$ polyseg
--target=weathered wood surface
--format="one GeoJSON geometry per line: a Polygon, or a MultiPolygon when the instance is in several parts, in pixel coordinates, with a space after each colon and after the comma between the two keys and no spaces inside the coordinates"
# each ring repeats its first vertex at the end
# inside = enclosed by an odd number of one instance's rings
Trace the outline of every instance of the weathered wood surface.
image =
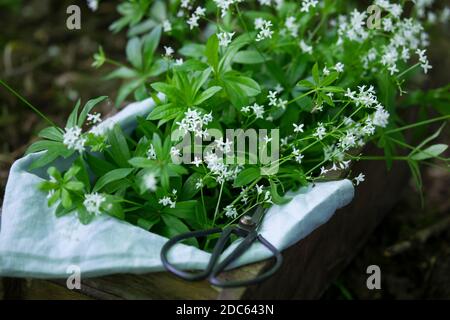
{"type": "MultiPolygon", "coordinates": [[[[284,262],[279,272],[266,282],[246,288],[221,290],[203,282],[192,283],[183,281],[167,273],[156,273],[141,275],[123,274],[83,280],[81,291],[71,291],[65,288],[65,281],[21,280],[4,279],[5,298],[44,299],[78,299],[83,298],[106,299],[310,299],[319,298],[324,291],[352,259],[376,227],[397,201],[408,177],[407,167],[401,163],[395,163],[392,169],[389,173],[384,162],[364,162],[355,164],[352,169],[354,173],[365,172],[366,182],[358,186],[355,198],[350,205],[339,210],[329,222],[320,227],[303,240],[283,252],[284,262]]],[[[234,279],[241,279],[255,276],[271,264],[270,260],[239,268],[228,273],[224,277],[234,279]]],[[[375,149],[368,149],[366,154],[375,154],[375,149]]]]}

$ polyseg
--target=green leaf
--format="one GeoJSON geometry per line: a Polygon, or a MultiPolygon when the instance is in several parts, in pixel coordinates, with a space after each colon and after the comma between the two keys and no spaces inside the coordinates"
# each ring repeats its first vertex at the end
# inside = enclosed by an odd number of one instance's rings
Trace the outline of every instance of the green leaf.
{"type": "Polygon", "coordinates": [[[167,167],[169,175],[172,176],[183,175],[188,173],[188,170],[182,166],[176,164],[171,163],[167,164],[167,167]]]}
{"type": "Polygon", "coordinates": [[[124,167],[129,167],[128,161],[131,157],[130,151],[124,135],[120,127],[117,123],[113,129],[108,131],[108,140],[111,146],[109,150],[113,159],[119,166],[124,167]]]}
{"type": "Polygon", "coordinates": [[[224,77],[225,81],[233,82],[243,90],[247,96],[254,97],[252,96],[257,96],[261,91],[259,84],[251,78],[234,73],[227,73],[224,77]]]}
{"type": "Polygon", "coordinates": [[[138,76],[139,74],[136,70],[126,67],[121,67],[117,69],[108,74],[105,78],[108,80],[115,79],[115,78],[128,79],[134,78],[138,76]]]}
{"type": "Polygon", "coordinates": [[[43,167],[51,163],[59,157],[63,157],[66,158],[73,154],[74,152],[73,150],[69,150],[65,148],[62,148],[59,147],[55,148],[48,148],[46,153],[36,160],[30,165],[29,170],[32,170],[43,167]]]}
{"type": "Polygon", "coordinates": [[[126,47],[126,55],[129,62],[137,69],[141,69],[142,67],[142,60],[143,62],[142,53],[142,44],[139,38],[135,37],[129,40],[126,47]]]}
{"type": "Polygon", "coordinates": [[[272,199],[275,204],[282,205],[287,203],[291,201],[292,199],[292,198],[285,196],[280,196],[278,192],[276,183],[271,180],[270,183],[271,189],[271,193],[272,199]]]}
{"type": "Polygon", "coordinates": [[[149,230],[156,224],[160,221],[160,217],[158,216],[157,216],[150,219],[142,218],[138,218],[137,223],[138,226],[146,230],[149,230]]]}
{"type": "Polygon", "coordinates": [[[241,187],[246,185],[254,181],[260,177],[261,176],[260,169],[255,167],[245,169],[239,173],[234,182],[234,187],[241,187]]]}
{"type": "Polygon", "coordinates": [[[27,149],[26,154],[26,155],[42,151],[53,150],[51,151],[58,150],[67,150],[66,146],[63,143],[55,141],[54,141],[41,140],[34,143],[27,149]]]}
{"type": "Polygon", "coordinates": [[[331,72],[320,84],[320,86],[328,86],[334,82],[339,76],[339,73],[335,72],[331,72]]]}
{"type": "Polygon", "coordinates": [[[117,168],[115,165],[103,159],[94,156],[88,153],[86,153],[86,160],[90,168],[97,176],[102,176],[108,172],[117,168]]]}
{"type": "Polygon", "coordinates": [[[134,169],[132,168],[120,168],[109,172],[100,178],[98,180],[95,185],[93,189],[93,192],[97,192],[99,191],[108,184],[112,182],[126,178],[134,169]]]}
{"type": "Polygon", "coordinates": [[[120,203],[118,202],[121,200],[114,196],[109,195],[105,195],[105,201],[102,203],[101,208],[102,212],[103,212],[113,217],[123,220],[125,219],[125,215],[122,207],[120,203]]]}
{"type": "Polygon", "coordinates": [[[66,124],[66,128],[71,128],[76,126],[77,125],[77,121],[78,113],[81,102],[81,100],[79,99],[76,104],[68,119],[66,124]]]}
{"type": "Polygon", "coordinates": [[[158,92],[162,93],[167,96],[168,99],[172,101],[176,101],[178,103],[182,102],[186,99],[184,95],[178,88],[173,85],[167,83],[161,82],[157,82],[152,84],[151,83],[151,87],[158,92]]]}
{"type": "Polygon", "coordinates": [[[100,97],[90,100],[86,103],[81,112],[78,121],[78,126],[81,127],[84,123],[88,114],[89,114],[96,105],[105,100],[109,97],[106,96],[100,96],[100,97]]]}
{"type": "MultiPolygon", "coordinates": [[[[188,232],[190,231],[188,227],[179,219],[171,215],[166,214],[162,214],[161,217],[163,221],[166,226],[166,236],[171,237],[184,233],[188,232]]],[[[198,247],[198,243],[196,239],[194,238],[190,238],[185,241],[186,244],[198,247]]]]}
{"type": "Polygon", "coordinates": [[[419,161],[437,157],[448,149],[448,145],[442,144],[435,144],[423,150],[421,150],[409,157],[413,160],[419,161]]]}
{"type": "Polygon", "coordinates": [[[346,91],[343,88],[334,86],[328,86],[320,88],[321,91],[337,93],[340,93],[346,91]]]}
{"type": "Polygon", "coordinates": [[[66,189],[62,189],[61,194],[61,202],[64,208],[70,208],[72,205],[72,200],[70,194],[66,189]]]}
{"type": "Polygon", "coordinates": [[[78,181],[68,181],[70,182],[66,183],[64,187],[68,190],[73,191],[82,191],[84,188],[84,184],[82,182],[78,181]]]}
{"type": "Polygon", "coordinates": [[[121,86],[117,95],[115,104],[118,108],[126,98],[136,89],[141,86],[144,81],[145,80],[139,79],[135,79],[121,86]]]}
{"type": "Polygon", "coordinates": [[[84,225],[86,225],[90,223],[94,218],[95,216],[87,211],[85,207],[82,204],[77,207],[77,212],[79,221],[84,225]]]}
{"type": "Polygon", "coordinates": [[[301,87],[310,88],[312,89],[316,87],[315,86],[311,81],[304,79],[305,80],[300,80],[297,85],[301,87]]]}
{"type": "Polygon", "coordinates": [[[193,104],[194,106],[199,105],[213,96],[218,92],[222,90],[222,87],[218,86],[214,86],[209,88],[203,92],[198,96],[193,104]]]}
{"type": "Polygon", "coordinates": [[[219,43],[218,38],[216,34],[213,34],[208,40],[206,46],[205,53],[207,60],[208,64],[212,67],[215,73],[217,73],[218,69],[219,59],[219,43]]]}
{"type": "Polygon", "coordinates": [[[198,201],[196,200],[191,200],[189,201],[178,201],[175,208],[166,207],[162,210],[163,214],[169,214],[181,219],[191,220],[189,219],[195,219],[195,214],[196,208],[198,201]]]}
{"type": "Polygon", "coordinates": [[[62,142],[63,140],[63,132],[60,128],[54,127],[49,127],[40,131],[38,135],[39,137],[54,141],[58,142],[62,142]]]}
{"type": "Polygon", "coordinates": [[[160,105],[155,107],[152,111],[147,118],[147,120],[161,120],[159,119],[170,120],[176,118],[179,114],[183,112],[183,108],[180,107],[172,104],[173,103],[169,103],[169,104],[160,105]]]}
{"type": "Polygon", "coordinates": [[[64,208],[64,206],[60,203],[57,207],[55,211],[56,218],[57,217],[61,217],[70,213],[76,209],[74,208],[76,207],[72,206],[69,208],[64,208]]]}
{"type": "Polygon", "coordinates": [[[179,200],[189,200],[193,199],[196,194],[201,190],[196,187],[196,185],[199,179],[203,176],[199,173],[194,173],[187,179],[186,180],[183,186],[179,196],[179,200]]]}
{"type": "Polygon", "coordinates": [[[143,38],[144,55],[145,67],[147,68],[151,65],[153,60],[153,56],[159,44],[161,36],[161,30],[162,30],[161,26],[157,26],[152,30],[153,31],[143,38]]]}
{"type": "Polygon", "coordinates": [[[158,168],[158,165],[156,161],[141,157],[136,157],[134,158],[133,158],[128,161],[133,167],[138,168],[147,168],[154,169],[158,168]]]}
{"type": "Polygon", "coordinates": [[[314,81],[316,85],[319,85],[320,81],[320,77],[318,67],[318,63],[315,63],[312,70],[312,74],[314,81]]]}
{"type": "Polygon", "coordinates": [[[90,179],[87,167],[87,165],[83,157],[80,156],[75,160],[74,165],[79,167],[80,169],[79,171],[76,175],[76,179],[82,182],[86,188],[86,190],[90,190],[91,186],[90,183],[90,179]]]}
{"type": "Polygon", "coordinates": [[[255,50],[242,50],[244,51],[240,51],[233,57],[233,62],[243,64],[257,64],[264,63],[265,61],[265,57],[257,51],[255,50]]]}
{"type": "Polygon", "coordinates": [[[197,59],[201,58],[205,56],[205,45],[198,44],[194,43],[188,43],[183,46],[179,51],[178,49],[178,53],[184,56],[193,58],[197,59]]]}

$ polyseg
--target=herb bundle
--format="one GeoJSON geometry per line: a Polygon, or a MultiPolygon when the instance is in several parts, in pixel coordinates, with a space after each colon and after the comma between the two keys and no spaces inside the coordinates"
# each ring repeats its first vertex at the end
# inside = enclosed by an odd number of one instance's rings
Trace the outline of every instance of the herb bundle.
{"type": "MultiPolygon", "coordinates": [[[[449,9],[435,15],[427,8],[431,1],[417,1],[407,15],[404,5],[377,0],[372,7],[376,15],[355,9],[350,1],[282,0],[243,1],[239,0],[176,1],[127,0],[117,7],[122,17],[111,26],[113,33],[127,28],[126,63],[111,60],[101,48],[94,58],[95,68],[109,62],[118,68],[107,76],[124,80],[115,100],[118,107],[132,95],[137,101],[152,98],[156,105],[145,118],[136,117],[137,127],[131,134],[125,134],[117,124],[92,110],[107,97],[90,100],[82,108],[78,101],[64,128],[50,127],[40,133],[41,140],[31,146],[27,153],[47,151],[32,165],[32,169],[49,165],[58,157],[74,159],[71,168],[61,173],[53,166],[48,170],[49,180],[42,183],[39,188],[48,193],[48,204],[55,207],[56,215],[77,214],[82,223],[87,224],[98,215],[107,214],[168,237],[188,231],[232,224],[259,205],[285,204],[291,199],[285,193],[340,171],[350,172],[351,162],[371,158],[359,153],[368,142],[374,142],[384,150],[388,167],[395,160],[406,160],[420,186],[419,162],[437,158],[448,164],[448,160],[441,156],[448,146],[429,143],[439,135],[439,131],[416,147],[408,145],[403,134],[405,130],[449,119],[448,108],[443,108],[449,100],[448,88],[416,93],[405,99],[406,89],[411,79],[432,69],[425,52],[429,42],[425,27],[448,22],[449,9]],[[402,107],[430,102],[430,96],[442,116],[405,125],[398,113],[402,107]],[[247,150],[233,158],[238,142],[249,141],[259,152],[247,150]],[[257,132],[257,140],[249,140],[248,132],[257,132]],[[409,150],[409,155],[401,157],[397,155],[402,150],[409,150]],[[226,134],[232,128],[233,135],[226,134]]],[[[364,181],[364,173],[353,174],[355,186],[364,181]]],[[[192,239],[191,244],[208,248],[208,244],[192,239]]]]}

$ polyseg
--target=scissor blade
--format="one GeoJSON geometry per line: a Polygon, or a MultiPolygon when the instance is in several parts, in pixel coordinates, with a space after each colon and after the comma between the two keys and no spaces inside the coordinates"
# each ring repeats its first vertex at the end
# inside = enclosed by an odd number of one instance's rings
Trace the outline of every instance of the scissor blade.
{"type": "Polygon", "coordinates": [[[266,214],[266,209],[261,206],[258,206],[255,211],[253,215],[252,216],[252,221],[257,227],[262,221],[262,217],[263,219],[265,212],[266,214]]]}

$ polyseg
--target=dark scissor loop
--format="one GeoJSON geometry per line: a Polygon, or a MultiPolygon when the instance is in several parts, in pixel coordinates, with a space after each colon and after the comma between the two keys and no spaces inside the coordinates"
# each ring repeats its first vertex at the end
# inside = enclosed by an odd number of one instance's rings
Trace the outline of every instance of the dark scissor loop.
{"type": "Polygon", "coordinates": [[[161,259],[164,266],[168,271],[185,280],[194,281],[208,279],[212,285],[225,288],[245,286],[252,285],[264,281],[275,273],[280,267],[282,263],[282,256],[280,252],[262,236],[256,230],[257,224],[245,224],[241,223],[237,226],[231,226],[224,229],[218,228],[202,231],[189,232],[174,237],[164,244],[161,251],[161,259]],[[197,272],[189,272],[181,270],[177,268],[169,262],[167,257],[171,248],[180,242],[190,238],[208,236],[217,233],[221,234],[211,254],[211,257],[205,270],[197,272]],[[273,254],[275,258],[275,263],[271,268],[255,278],[246,280],[232,281],[222,281],[217,278],[223,272],[251,246],[257,240],[273,254]],[[236,235],[243,238],[242,242],[225,258],[220,262],[221,255],[232,234],[236,235]]]}

